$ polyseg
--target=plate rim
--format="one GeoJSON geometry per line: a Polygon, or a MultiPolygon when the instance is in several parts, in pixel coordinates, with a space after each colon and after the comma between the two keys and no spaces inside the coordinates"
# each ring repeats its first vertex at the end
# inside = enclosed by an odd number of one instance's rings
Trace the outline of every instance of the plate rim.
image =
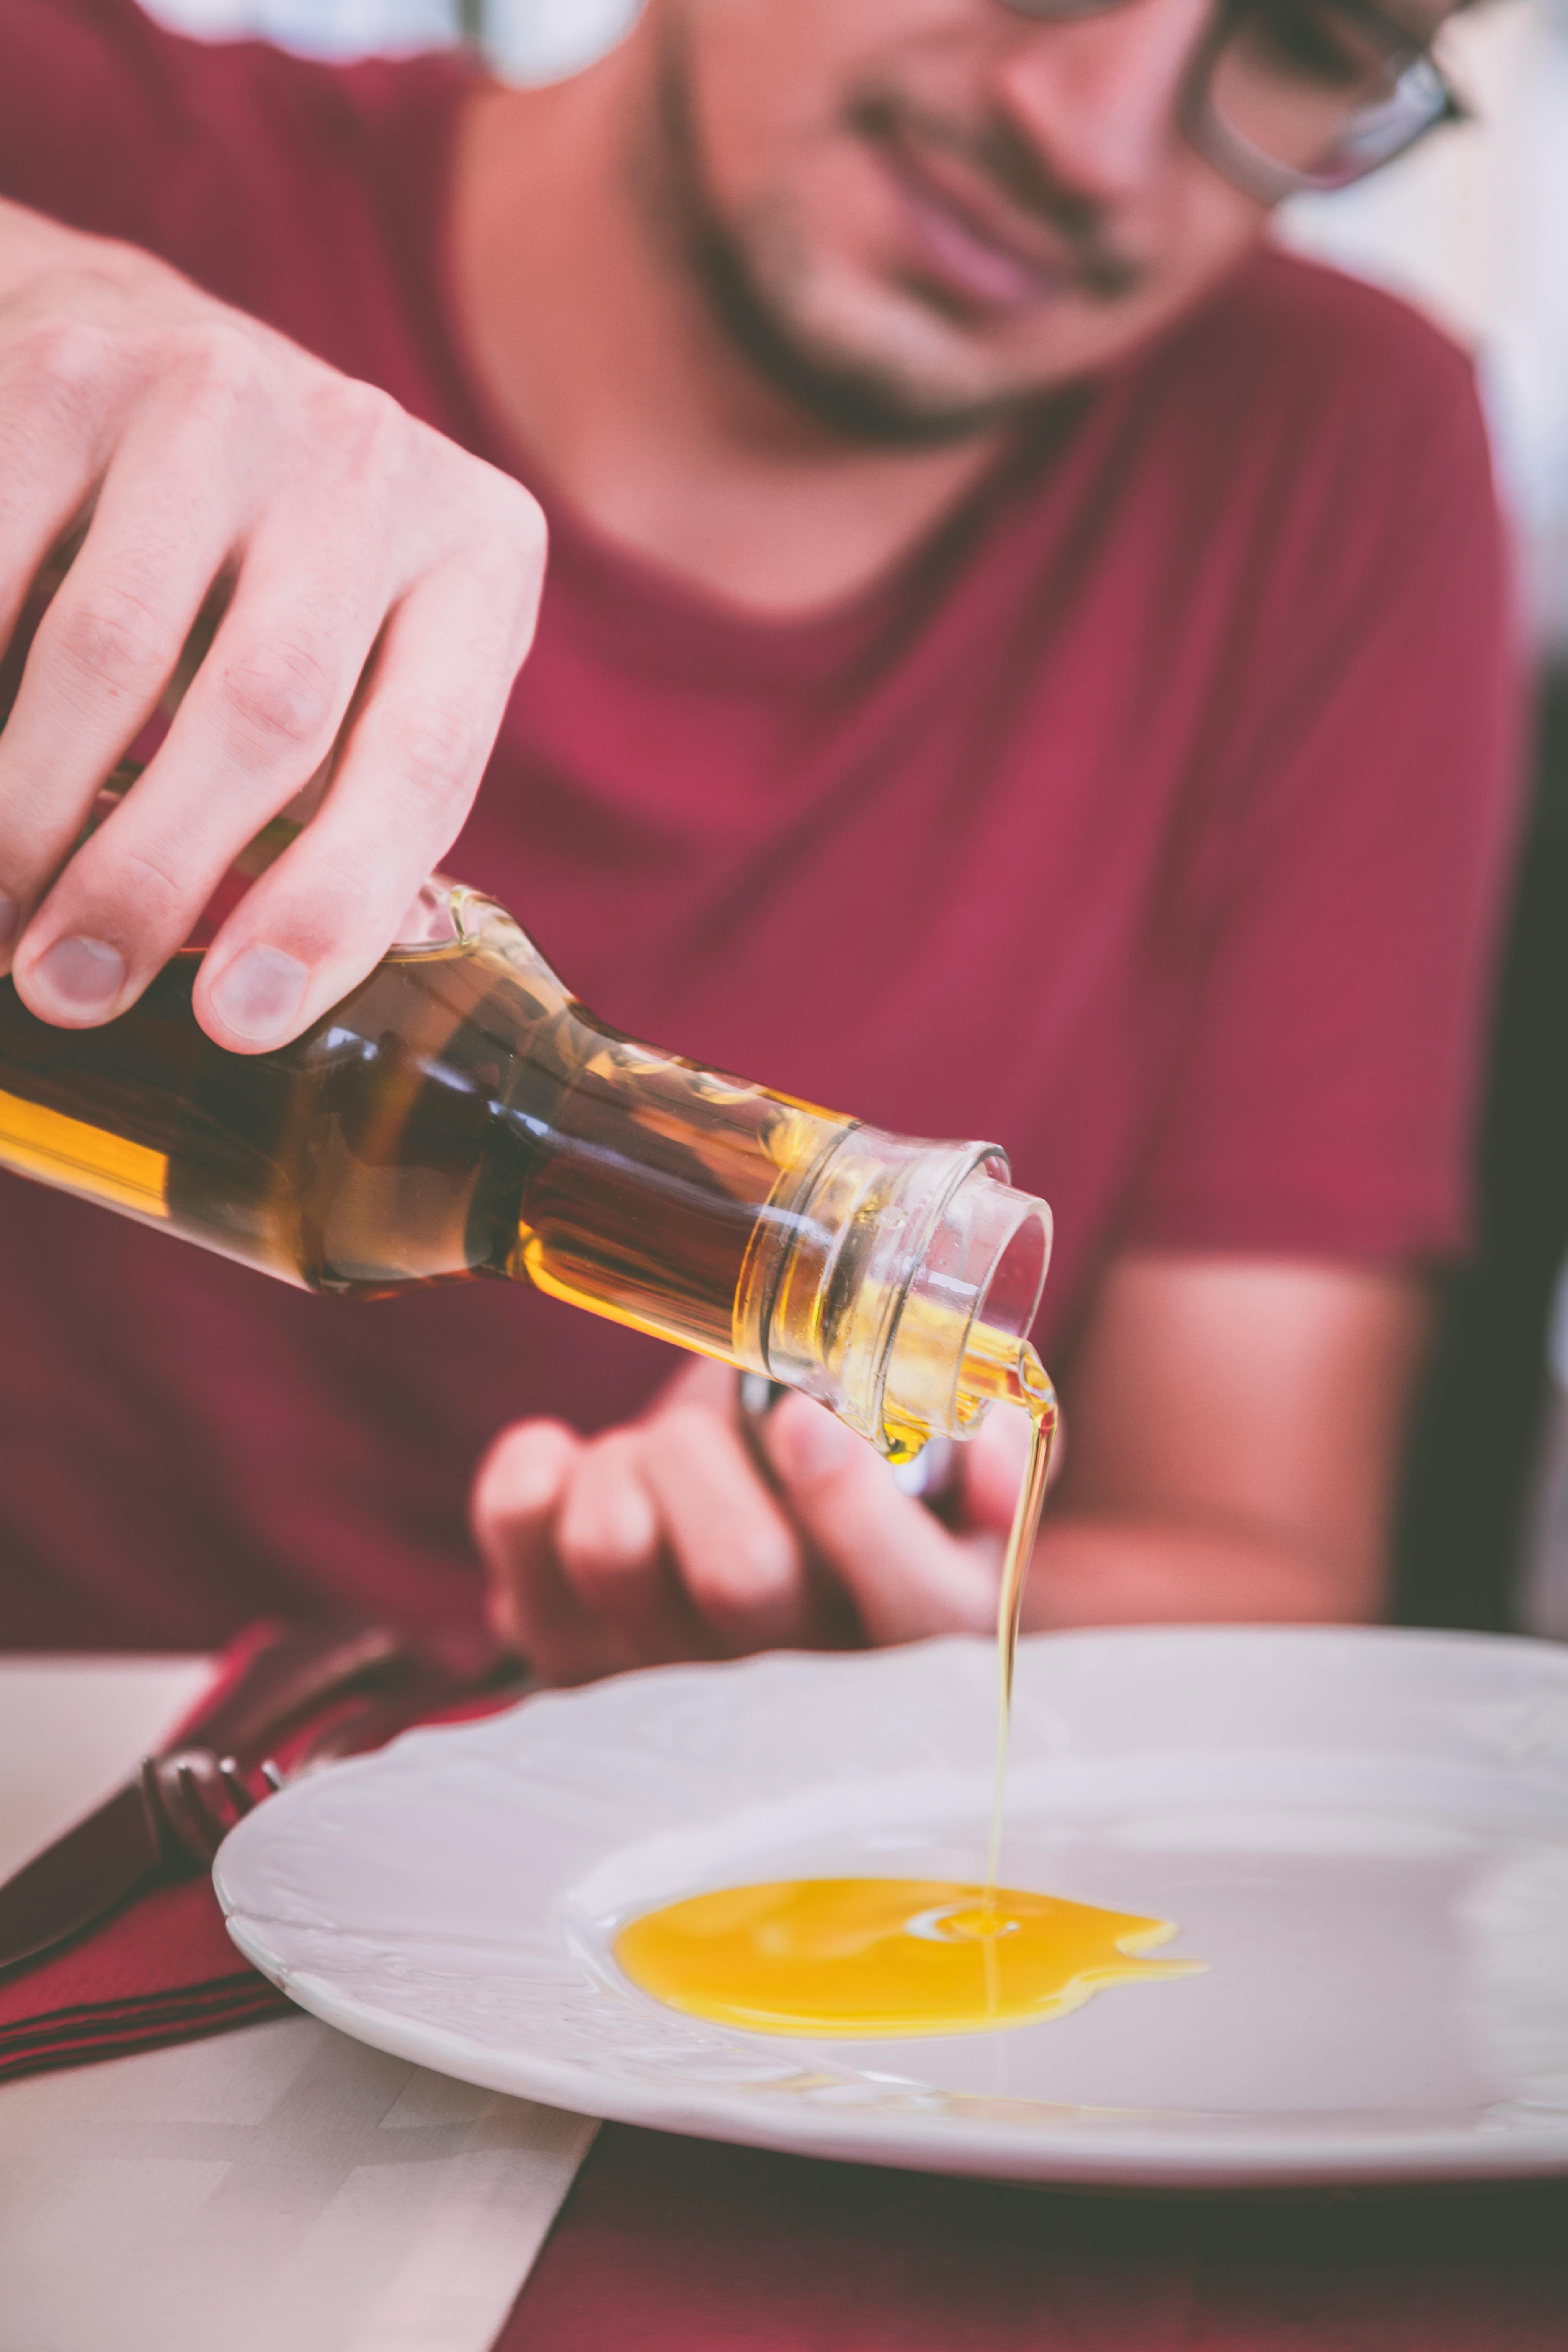
{"type": "MultiPolygon", "coordinates": [[[[1532,2179],[1568,2174],[1568,2110],[1542,2110],[1540,2124],[1518,2116],[1489,2132],[1483,2124],[1359,2133],[1354,2141],[1242,2129],[1206,2145],[1179,2125],[1162,2132],[1156,2111],[1121,2110],[1141,2126],[1132,2147],[1063,2126],[1024,2135],[951,2114],[934,2118],[824,2107],[765,2110],[754,2095],[700,2084],[645,2089],[627,2074],[534,2052],[510,2051],[379,2006],[308,1969],[295,1969],[268,1944],[266,1916],[247,1911],[225,1874],[229,1844],[266,1832],[258,1810],[221,1848],[212,1875],[230,1937],[244,1957],[300,2008],[372,2047],[494,2091],[636,2126],[851,2163],[1111,2192],[1310,2189],[1532,2179]]],[[[1073,1629],[1026,1636],[1026,1649],[1258,1644],[1385,1647],[1528,1658],[1568,1677],[1568,1646],[1530,1636],[1437,1627],[1231,1624],[1073,1629]]],[[[768,1651],[738,1660],[641,1668],[572,1691],[533,1693],[519,1706],[582,1701],[612,1683],[622,1687],[687,1676],[734,1678],[789,1664],[863,1670],[916,1649],[991,1647],[984,1635],[945,1634],[896,1649],[843,1654],[768,1651]]],[[[467,1725],[420,1727],[374,1753],[328,1768],[334,1774],[375,1772],[403,1742],[478,1730],[516,1712],[510,1708],[467,1725]]]]}

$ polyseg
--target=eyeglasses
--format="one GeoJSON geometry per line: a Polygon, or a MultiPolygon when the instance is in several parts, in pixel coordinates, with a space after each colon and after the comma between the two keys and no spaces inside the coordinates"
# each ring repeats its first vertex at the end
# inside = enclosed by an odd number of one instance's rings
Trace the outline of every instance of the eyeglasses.
{"type": "MultiPolygon", "coordinates": [[[[1432,56],[1428,40],[1366,0],[1225,0],[1194,54],[1179,101],[1182,125],[1194,147],[1235,184],[1268,205],[1298,193],[1342,188],[1387,163],[1442,122],[1467,120],[1467,111],[1432,56]]],[[[1104,13],[1127,0],[1002,0],[1013,12],[1043,21],[1061,21],[1104,13]]]]}

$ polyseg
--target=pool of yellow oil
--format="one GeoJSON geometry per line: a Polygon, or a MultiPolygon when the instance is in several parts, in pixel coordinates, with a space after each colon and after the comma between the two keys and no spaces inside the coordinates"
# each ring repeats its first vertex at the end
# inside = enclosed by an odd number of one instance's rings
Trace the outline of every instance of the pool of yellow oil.
{"type": "Polygon", "coordinates": [[[1189,1973],[1200,1963],[1144,1957],[1178,1933],[1174,1924],[1038,1894],[949,1882],[884,1878],[825,1878],[773,1882],[703,1894],[649,1913],[627,1925],[614,1946],[616,1961],[632,1980],[664,2003],[696,2017],[755,2032],[865,2039],[957,2033],[1019,2025],[1065,2014],[1109,1985],[1189,1973]]]}
{"type": "Polygon", "coordinates": [[[1173,1923],[998,1885],[1013,1685],[1024,1585],[1040,1524],[1058,1422],[1056,1393],[1035,1350],[1025,1341],[979,1348],[972,1339],[962,1383],[974,1396],[1022,1404],[1033,1422],[1030,1449],[1004,1557],[997,1608],[997,1734],[994,1793],[984,1885],[886,1878],[826,1878],[781,1881],[698,1895],[643,1916],[621,1931],[614,1954],[627,1977],[663,2003],[694,2016],[754,2032],[863,2039],[991,2031],[1066,2014],[1108,1986],[1194,1972],[1204,1963],[1144,1957],[1179,1933],[1173,1923]]]}

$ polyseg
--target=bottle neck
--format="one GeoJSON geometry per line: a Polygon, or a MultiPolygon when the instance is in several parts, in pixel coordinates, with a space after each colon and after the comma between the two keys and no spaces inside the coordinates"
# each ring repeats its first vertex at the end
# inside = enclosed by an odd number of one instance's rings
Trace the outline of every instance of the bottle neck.
{"type": "Polygon", "coordinates": [[[1006,1160],[993,1146],[931,1143],[858,1126],[846,1133],[789,1207],[771,1253],[757,1253],[755,1286],[742,1326],[748,1351],[772,1377],[813,1395],[892,1459],[908,1459],[933,1435],[964,1436],[999,1398],[1026,1404],[1045,1378],[1026,1341],[1043,1288],[1052,1237],[1049,1210],[1008,1184],[1006,1160]]]}

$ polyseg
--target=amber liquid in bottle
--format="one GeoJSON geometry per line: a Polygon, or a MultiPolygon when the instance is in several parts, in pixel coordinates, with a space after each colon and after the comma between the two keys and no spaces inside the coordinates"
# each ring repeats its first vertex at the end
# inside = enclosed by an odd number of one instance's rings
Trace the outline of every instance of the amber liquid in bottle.
{"type": "Polygon", "coordinates": [[[382,1297],[438,1283],[524,1276],[546,1289],[707,1352],[731,1354],[735,1300],[760,1210],[831,1120],[635,1045],[570,1000],[507,916],[473,894],[461,894],[473,932],[448,944],[394,950],[348,998],[291,1046],[262,1056],[233,1056],[207,1040],[191,1012],[198,956],[177,955],[130,1013],[98,1030],[56,1030],[27,1014],[9,981],[0,985],[0,1153],[8,1163],[312,1290],[354,1298],[382,1297]]]}

